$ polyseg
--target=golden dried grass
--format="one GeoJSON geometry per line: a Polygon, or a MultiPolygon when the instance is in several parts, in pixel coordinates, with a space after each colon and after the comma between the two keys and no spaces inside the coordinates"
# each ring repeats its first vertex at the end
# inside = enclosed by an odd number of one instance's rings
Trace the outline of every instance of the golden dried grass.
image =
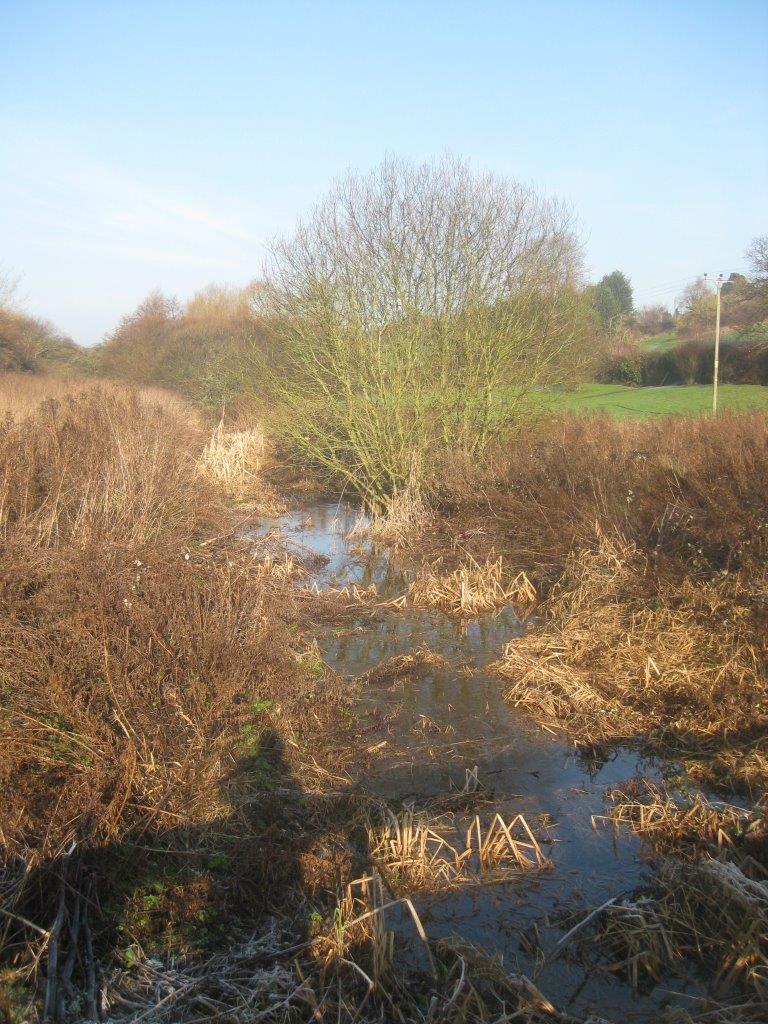
{"type": "Polygon", "coordinates": [[[57,401],[43,403],[23,421],[7,420],[0,425],[0,533],[6,541],[16,540],[42,547],[120,543],[134,546],[157,541],[180,544],[224,521],[222,494],[195,478],[195,461],[203,436],[184,411],[148,402],[127,389],[92,387],[57,401]]]}
{"type": "Polygon", "coordinates": [[[196,415],[189,405],[176,393],[168,389],[150,385],[134,387],[101,378],[56,376],[30,373],[1,373],[0,378],[0,419],[10,416],[15,420],[23,419],[35,412],[43,402],[54,400],[59,401],[96,390],[115,395],[133,395],[144,404],[176,412],[194,420],[196,415]]]}

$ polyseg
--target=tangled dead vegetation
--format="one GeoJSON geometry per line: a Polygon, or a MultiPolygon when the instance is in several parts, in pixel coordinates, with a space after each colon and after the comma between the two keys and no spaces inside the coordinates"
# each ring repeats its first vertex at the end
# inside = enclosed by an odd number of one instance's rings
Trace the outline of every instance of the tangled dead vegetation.
{"type": "Polygon", "coordinates": [[[490,558],[482,565],[472,560],[470,565],[461,566],[449,574],[443,575],[435,571],[421,572],[411,584],[408,591],[408,600],[416,607],[437,607],[453,614],[469,616],[496,610],[510,603],[526,605],[535,601],[537,596],[535,588],[525,573],[521,572],[512,578],[507,575],[502,558],[490,558]]]}
{"type": "Polygon", "coordinates": [[[569,556],[563,576],[545,606],[546,618],[541,628],[510,642],[496,668],[507,682],[506,699],[539,717],[563,725],[583,743],[626,743],[684,759],[691,775],[759,793],[768,785],[768,644],[764,610],[768,586],[765,574],[730,573],[708,581],[659,579],[647,557],[632,545],[600,535],[596,547],[569,556]]]}
{"type": "Polygon", "coordinates": [[[359,682],[365,685],[383,686],[390,685],[407,678],[417,678],[446,666],[446,659],[441,655],[426,649],[418,649],[409,654],[397,655],[386,659],[359,678],[359,682]]]}
{"type": "Polygon", "coordinates": [[[765,1002],[759,999],[749,999],[736,1002],[720,1003],[710,999],[699,1001],[701,1005],[696,1009],[691,1010],[680,1008],[665,1011],[662,1018],[663,1024],[763,1024],[766,1013],[765,1002]]]}
{"type": "Polygon", "coordinates": [[[607,905],[597,919],[595,935],[589,940],[595,942],[609,970],[625,973],[634,988],[638,989],[647,981],[655,982],[686,959],[699,963],[710,971],[714,988],[727,993],[733,990],[745,992],[768,1008],[768,883],[750,878],[732,862],[705,857],[692,863],[670,860],[665,862],[649,890],[607,905]]]}
{"type": "Polygon", "coordinates": [[[291,944],[285,931],[275,924],[260,938],[241,943],[228,953],[190,962],[162,962],[138,953],[130,968],[113,969],[106,979],[100,996],[113,1019],[127,1018],[134,1022],[172,1020],[184,1024],[219,1017],[241,1023],[263,1020],[283,1024],[309,1019],[333,1019],[347,1024],[395,1019],[403,1024],[505,1024],[513,1020],[522,1024],[608,1024],[598,1017],[578,1018],[559,1011],[526,976],[508,971],[501,960],[459,940],[430,941],[412,902],[406,898],[387,899],[380,878],[374,873],[351,882],[333,912],[330,922],[308,941],[291,944]],[[402,967],[402,925],[397,938],[390,926],[395,916],[408,924],[415,944],[423,954],[424,966],[402,967]]]}
{"type": "Polygon", "coordinates": [[[219,921],[235,921],[242,912],[256,920],[272,899],[289,907],[313,858],[305,847],[313,827],[329,835],[322,804],[297,812],[302,795],[344,778],[337,753],[332,776],[322,764],[339,722],[343,696],[301,634],[303,616],[289,572],[254,558],[232,535],[243,515],[230,498],[242,461],[222,475],[199,468],[207,437],[193,416],[121,389],[91,388],[42,405],[22,422],[7,419],[0,428],[0,782],[4,808],[0,828],[0,965],[5,985],[37,997],[46,1020],[74,1020],[94,995],[99,961],[110,951],[126,947],[126,936],[187,952],[221,939],[219,921]],[[268,861],[262,850],[283,851],[268,861]]]}

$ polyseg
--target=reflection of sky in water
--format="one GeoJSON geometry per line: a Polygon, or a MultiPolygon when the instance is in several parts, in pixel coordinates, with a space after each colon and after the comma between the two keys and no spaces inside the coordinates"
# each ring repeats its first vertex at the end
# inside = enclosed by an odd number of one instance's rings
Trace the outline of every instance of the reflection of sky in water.
{"type": "MultiPolygon", "coordinates": [[[[616,843],[609,827],[592,828],[590,816],[607,812],[604,790],[640,773],[657,778],[658,770],[628,750],[620,751],[605,763],[589,764],[565,738],[535,727],[528,717],[502,701],[503,682],[483,670],[524,627],[511,608],[464,623],[437,611],[407,609],[374,619],[362,614],[350,630],[329,632],[320,642],[326,662],[349,679],[358,676],[391,657],[425,647],[444,656],[450,665],[387,687],[369,686],[361,697],[359,712],[367,745],[387,741],[377,758],[375,772],[355,782],[355,787],[393,799],[421,799],[463,786],[466,770],[479,765],[479,777],[493,795],[493,807],[507,819],[521,812],[529,819],[545,813],[554,821],[553,843],[544,846],[556,869],[514,883],[478,885],[445,894],[421,896],[414,900],[432,939],[455,934],[490,951],[503,953],[506,965],[532,974],[535,964],[519,947],[521,931],[536,921],[545,950],[550,949],[564,931],[545,923],[546,916],[562,910],[589,909],[641,883],[645,873],[634,838],[624,835],[616,843]]],[[[375,584],[383,599],[399,596],[407,589],[408,576],[384,551],[375,551],[358,538],[345,539],[359,520],[358,510],[342,502],[311,502],[300,512],[261,522],[257,534],[279,529],[288,545],[310,550],[328,561],[310,577],[319,587],[375,584]]],[[[588,978],[577,964],[562,956],[547,967],[537,982],[548,997],[569,1013],[597,1012],[627,1021],[654,1021],[664,997],[663,985],[650,997],[633,1000],[625,983],[612,975],[588,978]]],[[[687,983],[676,977],[669,987],[683,992],[687,983]]],[[[418,943],[408,952],[419,956],[418,943]]]]}

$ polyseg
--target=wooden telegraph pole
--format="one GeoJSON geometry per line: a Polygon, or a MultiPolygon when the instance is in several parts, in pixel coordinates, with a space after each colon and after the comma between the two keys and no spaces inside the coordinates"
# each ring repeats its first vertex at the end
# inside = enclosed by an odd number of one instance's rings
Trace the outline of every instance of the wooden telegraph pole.
{"type": "Polygon", "coordinates": [[[723,283],[723,275],[719,274],[717,281],[717,292],[715,345],[714,352],[713,395],[712,410],[713,416],[717,416],[719,362],[720,329],[721,309],[721,291],[723,283]]]}

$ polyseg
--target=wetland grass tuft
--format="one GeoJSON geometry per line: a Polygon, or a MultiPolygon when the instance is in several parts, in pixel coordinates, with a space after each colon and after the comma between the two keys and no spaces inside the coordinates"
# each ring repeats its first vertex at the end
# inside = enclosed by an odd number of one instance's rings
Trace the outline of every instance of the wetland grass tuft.
{"type": "Polygon", "coordinates": [[[625,972],[635,991],[647,980],[657,981],[684,959],[689,959],[707,968],[711,973],[713,988],[727,994],[733,990],[746,993],[768,1005],[768,882],[752,879],[733,863],[708,857],[692,862],[666,861],[649,889],[608,906],[597,919],[596,932],[591,941],[595,942],[608,970],[625,972]]]}
{"type": "Polygon", "coordinates": [[[409,806],[396,814],[386,808],[383,825],[373,824],[369,830],[369,841],[372,857],[392,886],[411,891],[421,889],[436,890],[480,882],[481,878],[508,876],[552,867],[523,815],[518,814],[507,823],[498,813],[485,825],[478,814],[463,828],[454,813],[435,814],[409,806]]]}
{"type": "Polygon", "coordinates": [[[761,804],[750,809],[707,797],[700,793],[670,795],[663,785],[646,780],[632,780],[622,787],[612,790],[609,795],[613,803],[609,815],[593,816],[593,823],[610,822],[618,832],[622,827],[627,828],[647,842],[654,852],[672,852],[678,855],[695,856],[707,851],[725,854],[738,862],[745,860],[759,867],[759,859],[765,861],[763,867],[768,876],[768,824],[765,805],[761,804]]]}

